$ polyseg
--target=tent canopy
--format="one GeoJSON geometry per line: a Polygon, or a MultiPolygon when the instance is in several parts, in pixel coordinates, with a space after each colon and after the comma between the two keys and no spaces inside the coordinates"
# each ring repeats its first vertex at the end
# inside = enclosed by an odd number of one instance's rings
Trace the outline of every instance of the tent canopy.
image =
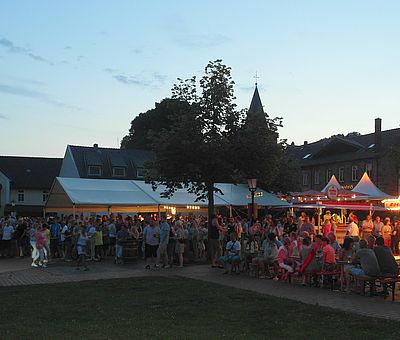
{"type": "Polygon", "coordinates": [[[368,172],[365,172],[359,182],[353,189],[352,191],[365,194],[368,198],[368,199],[377,200],[381,200],[387,198],[394,198],[394,197],[385,193],[378,188],[371,180],[367,173],[368,172]]]}
{"type": "MultiPolygon", "coordinates": [[[[157,211],[157,207],[166,205],[171,206],[182,206],[193,205],[207,207],[208,201],[196,201],[196,196],[185,189],[178,189],[171,198],[159,197],[166,187],[160,186],[154,192],[151,185],[137,180],[123,180],[89,179],[57,177],[54,182],[46,205],[46,211],[59,211],[69,209],[74,206],[96,207],[96,211],[102,209],[106,211],[110,208],[124,207],[125,209],[129,207],[136,207],[143,211],[143,207],[157,211]]],[[[227,183],[219,183],[215,186],[220,189],[224,194],[214,193],[214,198],[215,206],[246,206],[250,201],[247,185],[241,184],[236,185],[227,183]]],[[[288,206],[288,203],[269,193],[261,189],[257,189],[255,197],[255,203],[262,206],[288,206]]]]}

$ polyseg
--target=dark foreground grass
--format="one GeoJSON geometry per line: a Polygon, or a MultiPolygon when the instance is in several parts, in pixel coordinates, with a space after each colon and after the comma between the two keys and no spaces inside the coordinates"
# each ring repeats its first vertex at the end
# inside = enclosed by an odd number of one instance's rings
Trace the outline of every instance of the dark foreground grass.
{"type": "Polygon", "coordinates": [[[81,338],[101,339],[108,338],[160,338],[165,339],[178,338],[204,339],[227,338],[253,338],[342,339],[346,338],[357,339],[399,339],[400,323],[348,314],[330,309],[267,296],[251,292],[183,278],[147,277],[143,278],[94,281],[88,282],[5,288],[0,288],[0,338],[40,338],[44,339],[81,338]]]}

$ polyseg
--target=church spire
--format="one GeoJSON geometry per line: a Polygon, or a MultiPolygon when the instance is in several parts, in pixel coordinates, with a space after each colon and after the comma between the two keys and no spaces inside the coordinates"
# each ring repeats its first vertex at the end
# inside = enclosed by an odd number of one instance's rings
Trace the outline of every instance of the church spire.
{"type": "Polygon", "coordinates": [[[255,86],[255,88],[252,100],[247,114],[248,116],[251,115],[255,114],[260,113],[263,115],[264,115],[264,111],[263,107],[258,90],[257,83],[256,81],[255,86]]]}

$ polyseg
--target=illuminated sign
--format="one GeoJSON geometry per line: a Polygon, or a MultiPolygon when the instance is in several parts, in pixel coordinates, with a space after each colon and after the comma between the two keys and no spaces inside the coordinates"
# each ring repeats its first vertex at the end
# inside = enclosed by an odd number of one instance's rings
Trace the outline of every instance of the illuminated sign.
{"type": "Polygon", "coordinates": [[[338,199],[338,189],[337,187],[332,185],[333,186],[328,187],[327,191],[327,195],[330,200],[334,201],[338,199]]]}
{"type": "Polygon", "coordinates": [[[387,199],[382,201],[384,204],[386,209],[393,210],[400,210],[400,197],[396,199],[387,199]]]}
{"type": "MultiPolygon", "coordinates": [[[[254,195],[255,198],[260,197],[264,196],[263,195],[263,192],[255,192],[254,195]]],[[[251,194],[249,194],[246,196],[249,200],[251,198],[251,194]]]]}
{"type": "Polygon", "coordinates": [[[342,189],[348,190],[352,190],[354,187],[354,185],[344,185],[343,184],[342,189]]]}

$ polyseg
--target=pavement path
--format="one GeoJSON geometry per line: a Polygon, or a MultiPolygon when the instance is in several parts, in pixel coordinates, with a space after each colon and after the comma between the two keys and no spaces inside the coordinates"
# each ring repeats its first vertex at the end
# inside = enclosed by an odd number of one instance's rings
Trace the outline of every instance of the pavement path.
{"type": "Polygon", "coordinates": [[[110,261],[89,263],[89,271],[76,270],[74,265],[61,262],[50,264],[48,268],[31,268],[29,259],[0,260],[0,287],[39,284],[85,281],[92,280],[152,276],[177,276],[214,283],[236,288],[248,290],[267,295],[289,299],[309,304],[327,307],[371,317],[377,317],[400,321],[400,303],[377,297],[362,296],[323,289],[304,287],[300,285],[277,282],[265,279],[256,279],[245,274],[237,275],[223,275],[221,270],[212,268],[208,265],[193,265],[182,268],[177,267],[157,270],[146,270],[141,260],[137,264],[115,265],[110,261]]]}

